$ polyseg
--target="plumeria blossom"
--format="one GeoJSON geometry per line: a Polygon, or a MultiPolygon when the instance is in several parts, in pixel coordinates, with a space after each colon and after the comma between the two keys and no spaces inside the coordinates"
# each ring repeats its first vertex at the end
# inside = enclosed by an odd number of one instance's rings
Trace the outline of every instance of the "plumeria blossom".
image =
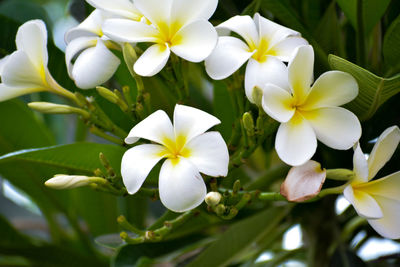
{"type": "Polygon", "coordinates": [[[89,4],[96,8],[107,12],[108,13],[137,21],[139,21],[143,20],[143,15],[135,6],[131,0],[112,0],[114,1],[106,0],[86,0],[89,4]]]}
{"type": "Polygon", "coordinates": [[[140,137],[156,143],[138,145],[128,150],[123,156],[121,166],[122,178],[127,190],[131,194],[137,192],[153,167],[162,159],[166,159],[162,165],[159,177],[159,188],[160,200],[168,209],[178,212],[189,210],[201,204],[206,195],[206,186],[200,174],[201,173],[214,177],[227,175],[229,158],[227,147],[220,133],[214,131],[205,133],[208,129],[220,123],[218,119],[207,113],[191,107],[176,104],[173,117],[173,126],[166,112],[160,110],[156,111],[134,127],[124,141],[129,144],[134,144],[140,137]]]}
{"type": "Polygon", "coordinates": [[[317,146],[317,139],[331,148],[345,150],[351,148],[359,139],[361,135],[361,126],[357,117],[351,112],[339,106],[349,102],[358,95],[358,86],[356,80],[349,74],[338,71],[330,71],[321,75],[312,86],[314,55],[312,46],[307,45],[299,47],[293,59],[288,66],[288,84],[283,86],[268,83],[263,89],[262,107],[268,115],[281,123],[276,136],[275,147],[280,158],[288,164],[295,166],[301,165],[310,159],[315,153],[317,146]]]}
{"type": "Polygon", "coordinates": [[[354,177],[351,182],[344,190],[344,196],[354,207],[360,216],[366,218],[371,226],[381,235],[387,238],[396,239],[400,238],[400,171],[379,179],[372,180],[380,170],[393,155],[400,141],[400,129],[396,126],[392,126],[384,131],[378,139],[372,151],[367,160],[358,143],[356,146],[353,159],[354,169],[354,177]]]}
{"type": "Polygon", "coordinates": [[[134,71],[141,76],[152,76],[161,71],[168,61],[171,51],[178,56],[186,60],[193,62],[199,62],[208,57],[217,44],[217,32],[208,20],[215,11],[218,1],[216,0],[165,0],[161,1],[157,0],[134,0],[133,2],[136,8],[150,21],[151,25],[133,20],[123,19],[110,19],[105,22],[103,28],[104,33],[113,40],[124,42],[148,42],[153,43],[139,58],[134,65],[134,71]]]}
{"type": "Polygon", "coordinates": [[[217,46],[211,55],[206,59],[205,63],[207,72],[210,77],[216,80],[224,79],[231,75],[236,71],[248,60],[245,75],[245,89],[246,95],[251,102],[255,103],[252,95],[254,86],[262,87],[269,82],[280,86],[284,85],[287,78],[287,72],[286,65],[281,61],[288,62],[297,47],[308,44],[306,40],[300,37],[300,33],[297,32],[275,23],[263,17],[256,13],[253,19],[249,16],[236,16],[228,20],[217,26],[217,29],[226,29],[234,32],[241,36],[245,42],[235,37],[227,36],[223,36],[219,37],[217,46]]]}
{"type": "Polygon", "coordinates": [[[16,44],[17,50],[7,57],[1,60],[0,65],[0,74],[2,83],[0,83],[0,101],[4,101],[19,96],[30,93],[42,91],[50,91],[70,98],[74,98],[73,94],[60,86],[51,75],[47,66],[48,62],[47,41],[47,31],[44,22],[40,20],[31,20],[19,27],[16,37],[16,44]]]}
{"type": "Polygon", "coordinates": [[[67,44],[66,53],[66,61],[68,73],[71,78],[79,88],[86,89],[92,88],[105,82],[111,78],[117,69],[120,63],[119,58],[112,53],[108,48],[115,48],[119,49],[119,46],[104,36],[102,31],[101,26],[105,19],[111,17],[108,14],[96,9],[79,25],[67,32],[65,38],[67,44]],[[76,60],[73,64],[72,60],[76,60]]]}

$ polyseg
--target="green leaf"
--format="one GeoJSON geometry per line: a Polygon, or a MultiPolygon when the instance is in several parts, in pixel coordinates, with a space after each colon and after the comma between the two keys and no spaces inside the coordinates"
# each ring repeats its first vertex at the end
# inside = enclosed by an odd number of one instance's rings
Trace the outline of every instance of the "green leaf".
{"type": "Polygon", "coordinates": [[[385,35],[383,45],[383,49],[384,59],[387,66],[388,67],[395,70],[399,70],[400,66],[400,48],[399,50],[400,44],[400,14],[393,22],[390,26],[385,35]]]}
{"type": "Polygon", "coordinates": [[[22,150],[4,155],[0,157],[0,166],[11,161],[28,162],[40,165],[46,165],[66,169],[70,171],[77,172],[76,174],[92,174],[95,169],[102,168],[102,166],[99,160],[99,153],[102,152],[110,162],[111,165],[118,175],[120,172],[120,163],[123,155],[126,149],[122,147],[113,145],[92,143],[75,143],[73,144],[22,150]]]}
{"type": "Polygon", "coordinates": [[[332,69],[348,72],[350,74],[357,80],[359,87],[359,96],[346,106],[357,115],[362,122],[372,117],[380,106],[393,96],[400,92],[400,75],[390,78],[383,78],[376,75],[344,59],[330,54],[328,59],[332,69]]]}
{"type": "MultiPolygon", "coordinates": [[[[371,31],[379,21],[384,14],[387,8],[390,3],[390,0],[361,0],[363,17],[364,30],[366,34],[370,33],[371,31]]],[[[357,29],[357,0],[337,0],[339,5],[355,29],[357,29]]]]}
{"type": "Polygon", "coordinates": [[[243,220],[233,225],[225,232],[221,236],[218,240],[213,243],[206,249],[193,261],[186,266],[190,267],[215,266],[225,266],[231,263],[239,254],[247,249],[255,242],[256,242],[272,232],[278,226],[281,221],[288,213],[291,206],[284,208],[270,208],[251,217],[243,220]]]}
{"type": "Polygon", "coordinates": [[[215,127],[221,134],[225,140],[229,140],[232,132],[232,126],[234,122],[234,112],[232,112],[233,108],[228,91],[226,84],[222,81],[214,81],[213,85],[215,86],[213,91],[214,95],[213,100],[213,107],[215,116],[219,118],[223,122],[215,127]]]}

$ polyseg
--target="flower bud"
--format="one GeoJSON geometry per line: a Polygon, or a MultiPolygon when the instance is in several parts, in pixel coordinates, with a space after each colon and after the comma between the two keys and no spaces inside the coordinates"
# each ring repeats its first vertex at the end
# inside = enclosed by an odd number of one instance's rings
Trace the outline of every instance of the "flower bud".
{"type": "Polygon", "coordinates": [[[257,86],[256,85],[253,89],[252,96],[254,103],[255,104],[259,107],[261,108],[262,106],[262,101],[263,93],[262,89],[257,86]]]}
{"type": "Polygon", "coordinates": [[[287,200],[295,202],[302,202],[310,199],[318,195],[321,189],[326,177],[326,170],[321,168],[320,163],[311,160],[300,166],[296,166],[291,168],[285,180],[281,186],[280,192],[287,200]]]}
{"type": "Polygon", "coordinates": [[[249,137],[254,135],[254,121],[252,116],[249,112],[245,112],[247,113],[244,113],[242,118],[243,122],[243,125],[249,137]]]}
{"type": "Polygon", "coordinates": [[[88,112],[82,109],[73,107],[66,105],[57,104],[46,102],[32,102],[27,105],[32,109],[42,113],[53,114],[72,114],[74,113],[79,114],[86,118],[90,116],[88,112]]]}
{"type": "Polygon", "coordinates": [[[220,193],[218,192],[210,192],[206,195],[205,200],[205,202],[210,206],[214,206],[218,205],[221,200],[222,197],[220,193]]]}
{"type": "Polygon", "coordinates": [[[101,86],[97,86],[96,89],[99,94],[104,98],[112,103],[117,104],[119,100],[117,95],[113,92],[110,90],[106,88],[101,86]]]}
{"type": "Polygon", "coordinates": [[[99,180],[101,178],[93,177],[68,175],[64,175],[62,174],[60,175],[56,175],[52,178],[46,181],[45,185],[54,189],[70,189],[89,185],[99,180]]]}

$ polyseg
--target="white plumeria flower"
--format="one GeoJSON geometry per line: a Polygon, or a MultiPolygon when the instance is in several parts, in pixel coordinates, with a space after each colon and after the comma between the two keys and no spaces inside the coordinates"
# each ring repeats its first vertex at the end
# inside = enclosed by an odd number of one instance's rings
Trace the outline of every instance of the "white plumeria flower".
{"type": "Polygon", "coordinates": [[[188,106],[176,105],[173,117],[173,126],[166,112],[160,110],[156,111],[134,127],[124,141],[129,144],[135,143],[140,138],[148,139],[158,144],[145,144],[136,146],[128,150],[122,158],[121,169],[123,181],[129,193],[133,194],[138,191],[151,170],[161,159],[167,158],[162,165],[159,177],[159,188],[160,200],[168,209],[178,212],[189,210],[201,204],[206,195],[206,186],[199,172],[213,177],[226,176],[228,171],[229,156],[227,147],[220,133],[214,131],[205,133],[210,128],[220,123],[217,118],[205,112],[188,106]]]}
{"type": "Polygon", "coordinates": [[[109,80],[114,74],[120,63],[119,58],[112,53],[108,48],[119,48],[119,47],[103,35],[101,26],[105,19],[109,18],[110,16],[102,11],[95,9],[81,24],[67,32],[65,38],[67,44],[66,53],[66,61],[68,73],[71,78],[79,88],[86,89],[93,88],[109,80]],[[75,59],[74,63],[71,62],[75,59]]]}
{"type": "Polygon", "coordinates": [[[210,77],[216,80],[224,79],[231,75],[236,71],[248,60],[245,75],[245,92],[250,102],[255,103],[252,95],[254,86],[262,87],[267,83],[272,83],[280,86],[284,84],[287,78],[287,70],[286,66],[282,61],[288,62],[297,47],[308,44],[306,40],[300,37],[300,33],[275,23],[263,17],[256,13],[253,19],[249,16],[236,16],[228,20],[217,26],[217,29],[226,29],[234,32],[241,36],[245,42],[237,38],[229,36],[223,36],[219,37],[217,46],[211,55],[206,59],[205,63],[207,72],[210,77]]]}
{"type": "Polygon", "coordinates": [[[193,62],[199,62],[204,60],[212,52],[217,42],[217,32],[208,20],[215,11],[218,1],[216,0],[148,0],[134,0],[134,5],[151,23],[151,25],[131,20],[123,19],[110,19],[105,22],[103,28],[104,33],[113,40],[124,42],[146,42],[155,43],[148,48],[139,58],[134,65],[134,71],[141,76],[152,76],[161,71],[167,62],[171,51],[178,56],[186,60],[193,62]]]}
{"type": "Polygon", "coordinates": [[[357,117],[351,112],[339,106],[349,102],[358,95],[358,86],[356,80],[349,74],[338,71],[330,71],[321,75],[311,87],[313,76],[314,53],[312,46],[300,46],[297,52],[288,67],[288,83],[285,87],[271,84],[264,85],[262,104],[264,111],[273,118],[281,123],[276,136],[275,148],[280,158],[289,165],[298,166],[309,160],[315,153],[317,146],[317,139],[331,148],[345,150],[351,148],[359,139],[361,135],[361,126],[357,117]]]}
{"type": "Polygon", "coordinates": [[[114,1],[106,0],[86,0],[89,4],[96,8],[118,16],[130,19],[137,21],[141,21],[143,19],[143,15],[135,6],[131,0],[112,0],[114,1]]]}
{"type": "Polygon", "coordinates": [[[367,160],[358,143],[355,149],[353,160],[355,177],[351,182],[344,190],[344,196],[354,207],[360,216],[367,219],[369,223],[378,233],[384,237],[394,239],[400,238],[400,171],[379,179],[371,181],[379,171],[393,155],[400,141],[400,129],[396,126],[392,126],[384,131],[379,138],[373,148],[372,152],[367,160]]]}
{"type": "Polygon", "coordinates": [[[10,55],[1,60],[0,65],[0,72],[2,83],[0,83],[0,101],[4,101],[13,98],[26,94],[43,91],[49,91],[74,99],[75,97],[72,93],[61,87],[54,79],[51,75],[47,66],[48,62],[47,41],[47,31],[44,22],[40,20],[32,20],[25,23],[19,27],[16,37],[16,44],[17,50],[10,55]]]}

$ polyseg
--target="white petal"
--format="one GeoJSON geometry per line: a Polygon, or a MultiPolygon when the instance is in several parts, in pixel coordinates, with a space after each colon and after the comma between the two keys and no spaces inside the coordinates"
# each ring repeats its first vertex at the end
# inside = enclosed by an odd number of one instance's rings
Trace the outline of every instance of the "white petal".
{"type": "Polygon", "coordinates": [[[75,62],[72,72],[73,79],[78,87],[84,89],[94,88],[96,86],[102,84],[110,79],[117,69],[120,63],[119,58],[114,55],[111,51],[109,51],[102,41],[99,39],[97,43],[96,47],[91,48],[87,49],[80,54],[75,62]]]}
{"type": "Polygon", "coordinates": [[[125,19],[109,19],[104,22],[103,26],[103,30],[104,34],[108,36],[112,40],[120,42],[158,42],[160,34],[158,30],[151,26],[144,23],[125,19]]]}
{"type": "Polygon", "coordinates": [[[354,145],[359,139],[361,135],[361,126],[359,120],[352,112],[340,107],[329,107],[312,110],[313,111],[301,111],[303,115],[313,127],[318,138],[321,142],[330,147],[335,149],[346,150],[354,146],[354,145]]]}
{"type": "Polygon", "coordinates": [[[276,137],[275,144],[275,148],[281,160],[290,165],[295,166],[301,165],[308,161],[314,154],[316,150],[317,146],[317,140],[313,128],[300,114],[296,113],[289,122],[281,124],[278,130],[276,137]]]}
{"type": "Polygon", "coordinates": [[[322,107],[335,106],[340,106],[349,102],[355,98],[358,94],[358,85],[355,79],[349,74],[344,72],[338,71],[330,71],[324,73],[317,79],[312,87],[307,99],[304,104],[303,109],[313,109],[322,107]]]}
{"type": "Polygon", "coordinates": [[[289,64],[288,69],[289,82],[294,96],[298,99],[298,104],[304,103],[309,92],[313,78],[314,52],[312,46],[308,45],[306,46],[302,46],[298,48],[296,54],[292,60],[289,64]]]}
{"type": "Polygon", "coordinates": [[[212,24],[205,20],[197,20],[185,26],[178,31],[171,41],[171,50],[178,56],[191,62],[198,62],[202,61],[211,54],[217,43],[218,37],[217,33],[215,29],[212,24]]]}
{"type": "Polygon", "coordinates": [[[152,76],[156,74],[162,70],[166,64],[169,58],[170,54],[170,50],[168,46],[159,44],[154,44],[145,51],[139,58],[134,65],[134,71],[138,74],[142,76],[152,76]]]}
{"type": "Polygon", "coordinates": [[[205,61],[205,65],[207,73],[211,78],[215,80],[219,80],[224,79],[231,75],[236,71],[252,56],[254,52],[249,52],[249,48],[244,42],[237,38],[228,36],[223,36],[218,38],[218,42],[215,48],[209,57],[205,61]]]}
{"type": "Polygon", "coordinates": [[[112,0],[114,1],[106,0],[88,0],[86,1],[94,7],[95,7],[111,13],[135,20],[140,20],[141,16],[140,12],[136,9],[132,1],[128,0],[112,0]]]}
{"type": "Polygon", "coordinates": [[[39,20],[32,20],[25,23],[19,27],[16,37],[16,42],[17,50],[21,50],[26,52],[32,63],[37,69],[41,69],[43,66],[47,66],[48,61],[47,44],[47,32],[46,27],[43,21],[39,20]]]}
{"type": "Polygon", "coordinates": [[[125,141],[128,144],[132,144],[136,142],[141,138],[153,141],[158,143],[163,144],[165,139],[174,140],[174,130],[170,120],[167,114],[163,110],[158,110],[150,115],[142,121],[132,128],[125,141]]]}
{"type": "Polygon", "coordinates": [[[189,153],[188,159],[195,165],[200,172],[213,177],[222,176],[226,176],[228,172],[229,156],[227,146],[220,133],[216,132],[207,132],[196,137],[186,144],[185,149],[188,149],[189,153]]]}
{"type": "Polygon", "coordinates": [[[290,93],[283,89],[279,87],[272,84],[268,84],[264,87],[263,91],[262,106],[265,112],[274,119],[282,123],[289,121],[293,116],[296,110],[293,106],[293,98],[290,93]]]}
{"type": "Polygon", "coordinates": [[[203,202],[207,192],[206,186],[197,168],[188,160],[182,157],[175,160],[167,159],[162,165],[159,178],[159,189],[160,199],[164,206],[173,211],[178,212],[183,212],[195,208],[203,202]]]}
{"type": "Polygon", "coordinates": [[[400,201],[400,171],[395,173],[394,173],[382,178],[366,183],[358,185],[357,186],[359,189],[373,196],[379,196],[392,199],[395,200],[400,201]]]}
{"type": "Polygon", "coordinates": [[[4,67],[1,78],[3,83],[8,86],[13,87],[41,88],[45,88],[47,85],[45,81],[46,77],[46,71],[43,65],[39,71],[24,51],[18,50],[11,54],[4,67]]]}
{"type": "Polygon", "coordinates": [[[165,150],[163,146],[152,144],[142,144],[134,147],[126,151],[122,158],[121,165],[121,173],[124,185],[129,193],[132,194],[136,193],[138,191],[151,170],[163,157],[165,150]]]}
{"type": "Polygon", "coordinates": [[[101,27],[105,19],[110,17],[100,10],[96,9],[81,23],[78,26],[71,29],[65,34],[65,42],[68,44],[73,40],[80,37],[95,37],[93,36],[101,37],[102,35],[102,31],[101,27]]]}
{"type": "Polygon", "coordinates": [[[180,25],[184,25],[198,19],[203,19],[208,20],[216,10],[218,2],[218,0],[189,0],[191,1],[183,0],[173,0],[171,12],[171,17],[175,23],[177,23],[180,25]]]}
{"type": "Polygon", "coordinates": [[[71,78],[73,78],[72,73],[73,65],[72,60],[81,52],[85,49],[96,45],[98,37],[80,37],[73,40],[67,45],[66,49],[65,54],[67,69],[68,73],[71,78]]]}
{"type": "Polygon", "coordinates": [[[344,196],[353,206],[359,215],[367,219],[377,219],[383,217],[382,209],[374,198],[368,194],[360,190],[356,190],[349,184],[343,191],[344,196]]]}
{"type": "Polygon", "coordinates": [[[265,18],[256,13],[254,16],[254,21],[257,27],[260,34],[260,39],[264,39],[272,46],[280,42],[289,36],[298,36],[301,34],[291,29],[285,27],[265,18]]]}
{"type": "Polygon", "coordinates": [[[8,55],[0,59],[0,77],[1,77],[4,67],[6,63],[10,56],[11,55],[8,55]]]}
{"type": "Polygon", "coordinates": [[[301,37],[293,36],[294,37],[290,37],[286,38],[273,46],[271,49],[274,53],[275,56],[281,60],[287,62],[291,60],[297,48],[304,45],[307,45],[308,43],[305,39],[301,37]]]}
{"type": "Polygon", "coordinates": [[[217,28],[221,28],[228,29],[238,34],[242,37],[244,38],[244,39],[250,47],[256,47],[256,44],[258,44],[259,36],[254,20],[249,16],[239,16],[237,15],[222,23],[217,26],[217,28]]]}
{"type": "Polygon", "coordinates": [[[249,61],[246,68],[245,77],[245,91],[246,95],[250,102],[254,103],[253,96],[253,90],[255,86],[262,88],[268,83],[273,84],[289,91],[288,78],[287,68],[285,64],[276,58],[269,56],[267,60],[261,63],[252,58],[249,61]]]}
{"type": "Polygon", "coordinates": [[[27,87],[9,87],[2,83],[0,83],[0,102],[8,100],[22,95],[31,93],[36,92],[43,91],[43,88],[27,87]]]}
{"type": "Polygon", "coordinates": [[[400,130],[398,126],[392,126],[387,129],[381,134],[376,143],[372,151],[368,160],[368,166],[370,171],[369,176],[370,179],[374,177],[377,173],[390,159],[394,153],[400,141],[400,130]]]}
{"type": "Polygon", "coordinates": [[[368,167],[367,160],[365,156],[360,147],[359,143],[357,143],[355,149],[354,148],[353,163],[353,170],[356,175],[355,180],[356,183],[361,182],[367,182],[368,180],[368,167]]]}
{"type": "Polygon", "coordinates": [[[222,122],[219,119],[201,110],[192,107],[176,104],[174,112],[174,125],[175,135],[177,138],[181,136],[185,137],[187,142],[193,138],[203,133],[212,127],[222,122]]]}
{"type": "Polygon", "coordinates": [[[374,228],[374,230],[384,237],[394,239],[400,239],[400,229],[399,225],[400,221],[400,201],[389,199],[379,196],[375,197],[382,210],[383,214],[383,218],[379,219],[372,220],[368,220],[369,224],[374,228]]]}
{"type": "Polygon", "coordinates": [[[171,13],[172,4],[173,0],[165,0],[161,1],[157,0],[134,0],[134,4],[139,11],[151,22],[161,28],[164,28],[167,22],[168,24],[171,13]]]}

